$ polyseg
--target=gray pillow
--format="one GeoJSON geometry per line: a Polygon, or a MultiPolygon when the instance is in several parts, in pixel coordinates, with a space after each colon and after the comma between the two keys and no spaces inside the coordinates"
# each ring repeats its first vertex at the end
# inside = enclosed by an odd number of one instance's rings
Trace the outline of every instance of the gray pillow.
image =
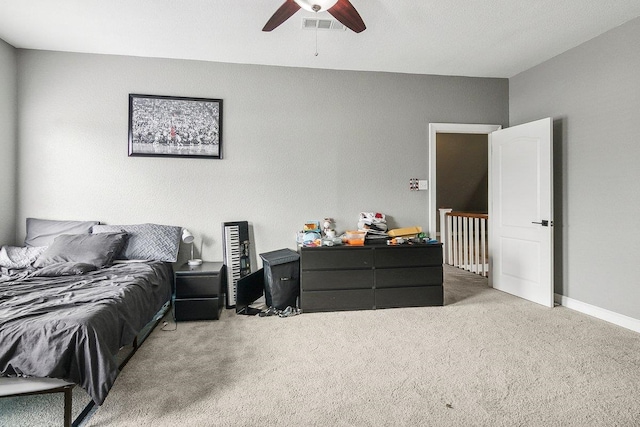
{"type": "Polygon", "coordinates": [[[47,277],[52,277],[74,275],[81,275],[95,270],[98,268],[93,264],[70,262],[64,262],[50,265],[37,270],[34,272],[34,276],[47,277]]]}
{"type": "Polygon", "coordinates": [[[126,232],[128,235],[128,239],[124,249],[117,259],[136,260],[156,260],[168,262],[176,262],[180,243],[181,231],[181,227],[154,224],[137,224],[133,225],[97,225],[93,227],[93,233],[118,232],[126,232]]]}
{"type": "Polygon", "coordinates": [[[86,234],[90,233],[93,226],[100,223],[97,221],[71,221],[49,220],[33,218],[26,218],[26,231],[25,246],[30,246],[34,247],[43,246],[48,246],[53,243],[54,239],[61,234],[86,234]]]}
{"type": "Polygon", "coordinates": [[[127,236],[126,233],[106,233],[104,234],[82,234],[70,235],[64,234],[55,238],[53,242],[38,258],[34,264],[34,268],[42,268],[53,264],[67,262],[94,264],[98,269],[110,265],[111,265],[116,256],[120,253],[126,241],[127,236]]]}

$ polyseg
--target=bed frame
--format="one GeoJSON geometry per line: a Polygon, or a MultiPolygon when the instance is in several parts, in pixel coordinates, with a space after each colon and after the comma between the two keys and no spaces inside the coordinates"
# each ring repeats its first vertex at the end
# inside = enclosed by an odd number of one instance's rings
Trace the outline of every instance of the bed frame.
{"type": "MultiPolygon", "coordinates": [[[[88,415],[93,413],[96,405],[93,400],[90,401],[76,419],[72,421],[72,392],[76,384],[61,379],[49,378],[24,378],[0,377],[0,398],[9,397],[15,397],[44,394],[57,393],[64,393],[64,427],[77,427],[86,419],[88,415]]],[[[160,310],[153,318],[139,333],[135,338],[132,344],[132,348],[119,365],[120,372],[169,310],[171,302],[169,301],[164,304],[160,310]]]]}

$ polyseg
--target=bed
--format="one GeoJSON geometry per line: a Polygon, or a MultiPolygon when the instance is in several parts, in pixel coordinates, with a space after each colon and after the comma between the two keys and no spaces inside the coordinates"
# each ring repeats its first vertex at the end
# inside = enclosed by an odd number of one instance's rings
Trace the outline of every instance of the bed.
{"type": "MultiPolygon", "coordinates": [[[[1,247],[0,252],[0,381],[0,396],[7,395],[7,387],[45,379],[41,390],[67,392],[74,383],[83,388],[98,406],[103,403],[119,372],[119,365],[116,355],[123,346],[135,343],[139,333],[170,301],[173,279],[172,263],[177,257],[181,228],[151,224],[111,226],[88,222],[36,220],[27,219],[27,236],[24,247],[1,247]]],[[[28,385],[26,395],[35,391],[28,385]]]]}

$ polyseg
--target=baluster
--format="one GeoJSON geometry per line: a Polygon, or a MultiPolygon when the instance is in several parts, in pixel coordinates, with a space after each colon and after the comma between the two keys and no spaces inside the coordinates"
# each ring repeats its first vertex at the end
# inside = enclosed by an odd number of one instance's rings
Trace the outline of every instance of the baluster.
{"type": "Polygon", "coordinates": [[[466,237],[468,242],[468,257],[469,257],[467,266],[467,270],[471,272],[473,271],[473,243],[472,239],[473,235],[473,219],[467,216],[467,220],[469,224],[468,227],[468,233],[466,237]]]}
{"type": "Polygon", "coordinates": [[[458,228],[458,263],[457,267],[464,268],[464,261],[463,254],[464,240],[463,219],[461,216],[457,216],[458,228]]]}
{"type": "Polygon", "coordinates": [[[447,254],[448,264],[450,265],[454,265],[453,260],[453,246],[454,242],[453,231],[453,226],[452,217],[448,214],[446,218],[447,224],[447,231],[449,239],[449,244],[447,250],[447,254]]]}
{"type": "Polygon", "coordinates": [[[479,230],[480,218],[475,217],[474,220],[474,274],[480,274],[479,263],[480,263],[479,250],[479,240],[480,242],[479,230]]]}
{"type": "Polygon", "coordinates": [[[464,262],[463,267],[465,270],[469,270],[468,257],[468,225],[469,221],[468,220],[469,218],[465,216],[464,218],[463,216],[463,240],[464,250],[463,255],[464,253],[463,262],[464,262]]]}
{"type": "Polygon", "coordinates": [[[452,216],[453,234],[453,243],[452,247],[453,251],[453,265],[457,267],[459,265],[458,262],[458,217],[456,216],[452,216]]]}
{"type": "Polygon", "coordinates": [[[487,277],[488,275],[488,259],[486,251],[487,251],[487,238],[486,219],[482,217],[481,222],[481,248],[482,254],[481,252],[482,266],[482,276],[487,277]]]}

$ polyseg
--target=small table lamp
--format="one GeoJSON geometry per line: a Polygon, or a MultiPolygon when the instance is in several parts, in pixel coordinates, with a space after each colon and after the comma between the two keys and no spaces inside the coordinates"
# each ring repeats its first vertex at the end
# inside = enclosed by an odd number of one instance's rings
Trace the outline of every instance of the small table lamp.
{"type": "Polygon", "coordinates": [[[186,229],[183,229],[182,236],[182,241],[187,244],[191,245],[191,257],[188,261],[188,265],[194,266],[203,264],[201,259],[195,259],[194,256],[194,237],[190,231],[186,229]]]}

